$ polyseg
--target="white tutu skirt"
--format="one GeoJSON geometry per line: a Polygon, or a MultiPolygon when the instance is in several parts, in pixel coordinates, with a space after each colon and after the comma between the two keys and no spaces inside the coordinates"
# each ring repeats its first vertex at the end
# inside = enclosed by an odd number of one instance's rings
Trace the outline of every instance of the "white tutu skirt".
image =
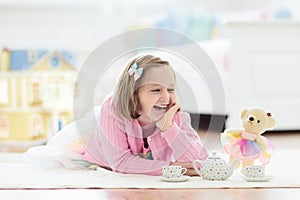
{"type": "Polygon", "coordinates": [[[58,132],[48,141],[46,145],[39,146],[33,147],[28,149],[25,155],[26,160],[35,165],[42,167],[53,167],[62,166],[66,168],[73,169],[78,169],[87,168],[94,164],[84,160],[83,157],[89,136],[94,133],[97,126],[97,122],[98,116],[100,110],[100,106],[93,109],[86,114],[85,117],[75,122],[70,123],[58,132]]]}

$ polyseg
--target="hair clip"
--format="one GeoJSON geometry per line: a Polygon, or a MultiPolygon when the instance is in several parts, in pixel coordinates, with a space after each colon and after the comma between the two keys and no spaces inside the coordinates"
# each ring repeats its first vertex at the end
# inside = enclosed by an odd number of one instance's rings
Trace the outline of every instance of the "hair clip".
{"type": "Polygon", "coordinates": [[[134,80],[136,81],[142,76],[143,72],[143,68],[138,68],[138,64],[136,61],[136,63],[132,65],[128,72],[129,72],[129,76],[135,75],[134,76],[134,80]]]}

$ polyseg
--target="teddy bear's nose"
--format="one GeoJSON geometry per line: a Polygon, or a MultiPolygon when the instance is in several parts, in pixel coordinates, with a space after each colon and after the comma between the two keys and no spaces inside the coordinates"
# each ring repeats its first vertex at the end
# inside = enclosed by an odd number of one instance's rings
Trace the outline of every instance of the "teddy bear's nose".
{"type": "Polygon", "coordinates": [[[254,117],[250,117],[249,119],[250,121],[254,121],[254,117]]]}

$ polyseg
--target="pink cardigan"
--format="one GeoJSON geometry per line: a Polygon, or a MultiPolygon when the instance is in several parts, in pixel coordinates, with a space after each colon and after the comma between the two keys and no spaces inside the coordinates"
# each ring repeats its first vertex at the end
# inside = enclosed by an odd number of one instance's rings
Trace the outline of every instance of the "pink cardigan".
{"type": "Polygon", "coordinates": [[[153,156],[154,160],[145,159],[137,155],[143,151],[143,144],[142,129],[137,120],[135,119],[129,120],[118,117],[115,111],[115,107],[112,101],[112,96],[106,99],[101,107],[98,124],[95,133],[93,133],[89,140],[84,156],[86,160],[97,164],[103,167],[111,168],[115,172],[152,175],[160,175],[162,174],[161,170],[162,166],[167,165],[174,161],[183,162],[191,162],[197,159],[203,160],[207,158],[207,153],[202,145],[198,135],[191,126],[190,119],[188,113],[178,112],[173,119],[173,124],[167,131],[163,132],[157,128],[153,135],[149,136],[147,140],[153,156]]]}

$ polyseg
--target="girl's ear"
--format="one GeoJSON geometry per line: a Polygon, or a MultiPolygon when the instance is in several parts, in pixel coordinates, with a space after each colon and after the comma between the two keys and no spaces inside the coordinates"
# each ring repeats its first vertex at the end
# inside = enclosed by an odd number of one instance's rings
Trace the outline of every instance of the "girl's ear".
{"type": "Polygon", "coordinates": [[[240,115],[240,118],[244,118],[246,114],[249,110],[247,109],[243,109],[240,115]]]}
{"type": "Polygon", "coordinates": [[[273,128],[275,125],[275,118],[271,116],[269,117],[268,118],[268,126],[267,124],[268,128],[272,129],[270,128],[273,128]]]}

